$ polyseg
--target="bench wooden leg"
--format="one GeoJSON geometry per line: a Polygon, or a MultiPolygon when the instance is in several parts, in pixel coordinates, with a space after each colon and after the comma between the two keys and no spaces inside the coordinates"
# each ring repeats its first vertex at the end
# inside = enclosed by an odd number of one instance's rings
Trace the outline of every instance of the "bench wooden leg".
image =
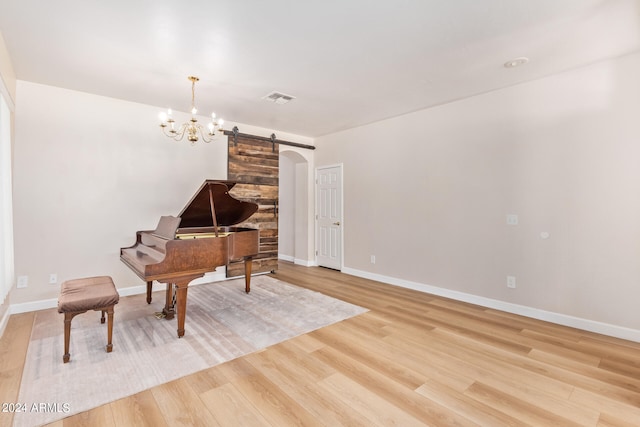
{"type": "MultiPolygon", "coordinates": [[[[106,352],[110,353],[111,352],[113,347],[112,342],[113,322],[114,316],[114,306],[110,306],[105,309],[107,310],[106,311],[108,316],[108,340],[106,348],[106,352]]],[[[103,313],[104,315],[104,310],[103,313]]]]}
{"type": "Polygon", "coordinates": [[[63,363],[67,363],[70,359],[70,343],[71,323],[72,319],[78,314],[83,313],[87,311],[82,311],[80,312],[66,312],[64,322],[64,338],[65,352],[63,356],[63,363]]]}
{"type": "Polygon", "coordinates": [[[63,356],[63,363],[69,362],[70,358],[69,348],[70,344],[70,339],[71,321],[73,316],[69,313],[65,313],[64,326],[64,350],[65,352],[63,356]]]}

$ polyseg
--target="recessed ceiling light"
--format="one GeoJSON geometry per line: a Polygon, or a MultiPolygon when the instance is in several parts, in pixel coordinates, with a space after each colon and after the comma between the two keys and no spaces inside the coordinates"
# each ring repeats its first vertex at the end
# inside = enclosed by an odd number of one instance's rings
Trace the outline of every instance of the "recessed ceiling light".
{"type": "Polygon", "coordinates": [[[271,93],[261,98],[263,99],[271,102],[275,102],[277,104],[284,104],[291,101],[295,99],[295,97],[293,96],[278,92],[271,92],[271,93]]]}
{"type": "Polygon", "coordinates": [[[529,62],[529,59],[525,57],[519,57],[504,63],[504,67],[507,68],[514,68],[525,64],[529,62]]]}

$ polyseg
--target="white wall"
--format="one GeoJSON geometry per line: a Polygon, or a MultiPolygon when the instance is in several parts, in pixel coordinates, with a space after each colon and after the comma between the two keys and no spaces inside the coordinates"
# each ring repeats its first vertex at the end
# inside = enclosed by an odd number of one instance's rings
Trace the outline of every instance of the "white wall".
{"type": "Polygon", "coordinates": [[[363,275],[372,275],[412,284],[422,284],[474,296],[626,328],[639,332],[640,266],[640,53],[494,92],[316,139],[316,165],[344,163],[345,270],[363,275]],[[518,226],[506,225],[506,214],[519,214],[518,226]],[[506,275],[516,276],[517,289],[506,288],[506,275]],[[540,232],[549,232],[549,239],[541,239],[540,232]],[[370,255],[376,255],[376,265],[370,263],[370,255]]]}
{"type": "MultiPolygon", "coordinates": [[[[28,288],[14,290],[11,304],[17,304],[57,298],[60,283],[67,279],[93,275],[111,274],[120,289],[143,284],[119,259],[119,248],[135,244],[135,231],[154,228],[161,215],[177,215],[205,179],[225,179],[227,170],[227,145],[225,136],[207,145],[201,141],[192,147],[188,142],[175,142],[161,134],[157,121],[159,108],[42,85],[19,81],[17,91],[14,192],[15,254],[16,275],[29,276],[28,288]],[[58,274],[58,285],[47,284],[51,273],[58,274]]],[[[242,133],[271,134],[269,130],[238,124],[242,133]]],[[[287,134],[287,139],[308,144],[308,139],[287,134]]]]}

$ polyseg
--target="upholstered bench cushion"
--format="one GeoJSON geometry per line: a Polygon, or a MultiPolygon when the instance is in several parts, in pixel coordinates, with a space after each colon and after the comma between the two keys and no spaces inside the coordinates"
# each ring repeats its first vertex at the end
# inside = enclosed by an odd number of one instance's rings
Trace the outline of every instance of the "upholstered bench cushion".
{"type": "Polygon", "coordinates": [[[118,303],[119,299],[119,295],[110,276],[100,276],[98,277],[93,277],[77,279],[66,281],[62,284],[58,304],[58,309],[59,313],[84,311],[111,306],[118,303]]]}

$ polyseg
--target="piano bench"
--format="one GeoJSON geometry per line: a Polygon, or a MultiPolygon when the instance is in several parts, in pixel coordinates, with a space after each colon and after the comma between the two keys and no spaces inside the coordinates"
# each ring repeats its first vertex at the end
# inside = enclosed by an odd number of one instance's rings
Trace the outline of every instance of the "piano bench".
{"type": "Polygon", "coordinates": [[[105,311],[108,316],[108,340],[106,348],[106,352],[111,352],[113,347],[112,340],[114,305],[118,303],[119,299],[119,295],[111,277],[107,276],[99,276],[97,277],[92,277],[69,280],[62,283],[60,295],[58,301],[58,313],[64,313],[64,329],[65,353],[63,356],[63,362],[67,363],[70,358],[69,350],[71,326],[71,320],[77,315],[85,312],[89,310],[101,311],[101,323],[105,323],[105,311]]]}

